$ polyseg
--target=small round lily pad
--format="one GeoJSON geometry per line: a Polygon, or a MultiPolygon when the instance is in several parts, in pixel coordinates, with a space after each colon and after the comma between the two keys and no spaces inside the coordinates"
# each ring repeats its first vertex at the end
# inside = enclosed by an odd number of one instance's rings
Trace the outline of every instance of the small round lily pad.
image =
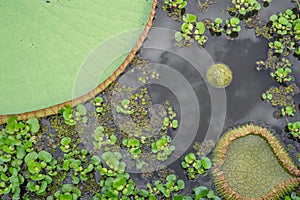
{"type": "Polygon", "coordinates": [[[213,86],[219,88],[224,88],[228,86],[231,83],[232,79],[232,72],[230,68],[226,65],[222,63],[217,63],[219,64],[215,64],[209,67],[206,74],[206,77],[209,83],[213,86]]]}

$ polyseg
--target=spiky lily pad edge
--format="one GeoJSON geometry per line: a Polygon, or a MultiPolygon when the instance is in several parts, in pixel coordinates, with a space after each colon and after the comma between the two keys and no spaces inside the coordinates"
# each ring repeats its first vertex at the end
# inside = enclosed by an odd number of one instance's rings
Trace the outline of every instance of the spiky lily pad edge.
{"type": "Polygon", "coordinates": [[[219,140],[214,150],[213,165],[213,170],[212,172],[214,185],[219,194],[226,199],[239,200],[271,200],[278,199],[284,195],[298,186],[300,181],[300,171],[295,165],[283,146],[277,138],[271,134],[271,133],[268,129],[261,126],[250,123],[235,128],[227,131],[219,140]],[[282,166],[286,168],[290,174],[296,176],[295,178],[292,178],[280,184],[275,187],[267,194],[259,198],[250,198],[241,196],[232,189],[229,185],[221,169],[222,166],[225,161],[227,150],[231,142],[241,137],[248,136],[246,135],[252,134],[260,136],[267,140],[268,143],[279,161],[281,162],[282,166]]]}
{"type": "Polygon", "coordinates": [[[125,70],[127,66],[131,61],[134,57],[136,53],[140,48],[147,37],[149,31],[152,26],[152,22],[154,18],[156,12],[157,0],[153,0],[152,7],[148,21],[145,27],[143,32],[139,38],[137,42],[131,51],[126,58],[114,73],[109,77],[102,83],[100,84],[94,89],[88,93],[76,99],[75,99],[43,109],[33,111],[17,114],[0,115],[0,124],[6,123],[8,119],[12,116],[17,116],[19,120],[24,120],[28,119],[32,117],[43,117],[55,114],[57,114],[61,108],[62,108],[66,105],[70,105],[73,107],[90,99],[94,97],[102,91],[106,89],[110,84],[116,80],[118,76],[122,74],[125,70]]]}

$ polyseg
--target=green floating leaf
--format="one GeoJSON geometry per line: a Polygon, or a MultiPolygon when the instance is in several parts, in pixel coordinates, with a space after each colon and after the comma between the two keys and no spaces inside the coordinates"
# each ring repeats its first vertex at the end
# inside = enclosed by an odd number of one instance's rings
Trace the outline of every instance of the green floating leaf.
{"type": "Polygon", "coordinates": [[[200,186],[193,189],[194,193],[194,196],[195,200],[198,200],[202,198],[206,197],[209,191],[205,186],[200,186]]]}
{"type": "Polygon", "coordinates": [[[274,14],[270,16],[270,20],[273,22],[277,21],[278,18],[276,14],[274,14]]]}
{"type": "Polygon", "coordinates": [[[210,169],[212,165],[211,160],[209,158],[205,157],[201,158],[201,165],[202,165],[204,169],[210,169]]]}
{"type": "Polygon", "coordinates": [[[38,153],[38,157],[39,159],[49,163],[52,159],[52,155],[46,151],[42,150],[42,151],[38,153]]]}
{"type": "Polygon", "coordinates": [[[27,163],[31,160],[34,161],[38,158],[38,154],[35,152],[30,152],[30,153],[26,155],[24,160],[26,164],[27,163]]]}
{"type": "Polygon", "coordinates": [[[35,118],[31,118],[27,120],[26,123],[29,124],[30,128],[31,128],[31,132],[34,133],[38,132],[40,128],[39,121],[35,118]]]}
{"type": "Polygon", "coordinates": [[[202,22],[198,22],[196,25],[197,30],[198,28],[199,34],[201,34],[202,35],[205,31],[205,24],[202,22]]]}
{"type": "Polygon", "coordinates": [[[187,22],[191,23],[196,22],[197,19],[196,15],[190,14],[185,14],[187,15],[183,16],[183,20],[186,22],[187,22]]]}
{"type": "Polygon", "coordinates": [[[7,52],[0,55],[0,62],[1,74],[0,83],[1,87],[0,94],[0,115],[11,114],[17,114],[49,107],[77,98],[91,91],[96,85],[101,83],[109,77],[120,65],[128,55],[119,56],[121,52],[130,52],[135,45],[143,31],[150,15],[153,1],[139,1],[125,0],[112,6],[112,2],[106,0],[92,1],[52,1],[48,3],[44,0],[39,1],[14,0],[10,1],[1,1],[0,14],[1,23],[0,33],[1,41],[0,52],[7,52]],[[110,46],[115,48],[96,49],[101,51],[97,63],[103,63],[97,66],[92,64],[92,69],[85,71],[85,77],[78,87],[73,84],[83,76],[78,76],[79,69],[85,68],[84,62],[98,44],[103,44],[113,36],[117,36],[109,41],[110,46]],[[102,75],[98,82],[99,74],[102,75]],[[102,61],[107,59],[106,63],[102,61]]]}
{"type": "Polygon", "coordinates": [[[81,116],[85,116],[87,114],[87,110],[85,106],[81,104],[78,104],[76,107],[77,110],[81,116]]]}
{"type": "Polygon", "coordinates": [[[69,145],[71,141],[71,138],[69,137],[64,137],[66,138],[62,138],[61,143],[60,141],[61,145],[69,145]]]}
{"type": "Polygon", "coordinates": [[[227,131],[218,142],[215,148],[214,157],[214,166],[216,166],[213,171],[215,187],[224,199],[242,199],[246,198],[265,199],[279,199],[285,194],[281,191],[289,192],[296,186],[294,181],[299,182],[299,170],[295,165],[278,139],[266,128],[251,124],[247,124],[227,131]],[[224,187],[226,184],[228,188],[224,187]]]}

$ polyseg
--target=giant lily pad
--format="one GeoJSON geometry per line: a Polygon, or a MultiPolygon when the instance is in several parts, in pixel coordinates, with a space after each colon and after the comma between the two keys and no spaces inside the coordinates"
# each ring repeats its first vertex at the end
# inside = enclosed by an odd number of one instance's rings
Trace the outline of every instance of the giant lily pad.
{"type": "MultiPolygon", "coordinates": [[[[123,63],[122,71],[137,49],[131,50],[141,44],[147,32],[153,18],[156,1],[140,0],[115,0],[111,1],[101,0],[82,1],[78,0],[51,0],[47,1],[43,0],[36,1],[22,0],[0,0],[0,98],[0,115],[18,114],[40,110],[64,103],[85,95],[109,78],[111,80],[116,78],[114,74],[123,63]],[[130,32],[128,38],[122,39],[122,43],[108,45],[104,46],[107,55],[96,55],[100,57],[105,57],[113,52],[117,55],[108,65],[95,62],[93,67],[102,73],[97,84],[87,81],[79,84],[85,85],[74,94],[74,87],[79,71],[89,54],[97,47],[110,38],[117,38],[110,41],[115,41],[121,33],[130,32]]],[[[45,110],[44,114],[40,113],[35,115],[43,115],[55,113],[58,109],[52,107],[52,112],[45,110]]]]}
{"type": "Polygon", "coordinates": [[[268,129],[258,126],[250,124],[227,131],[219,141],[214,152],[214,159],[213,161],[214,169],[213,173],[215,186],[219,193],[225,199],[242,199],[246,200],[255,199],[259,200],[266,199],[278,199],[291,190],[299,185],[300,179],[300,170],[296,167],[278,139],[273,136],[268,129]]]}

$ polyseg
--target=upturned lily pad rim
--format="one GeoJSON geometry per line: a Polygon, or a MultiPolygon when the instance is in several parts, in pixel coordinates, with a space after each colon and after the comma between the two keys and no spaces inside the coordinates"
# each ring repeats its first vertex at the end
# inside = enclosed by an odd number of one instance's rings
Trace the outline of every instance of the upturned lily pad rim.
{"type": "Polygon", "coordinates": [[[214,151],[213,166],[213,181],[216,188],[219,193],[224,193],[224,191],[230,195],[230,199],[237,200],[241,199],[244,200],[257,200],[272,199],[276,199],[277,195],[286,193],[286,190],[291,188],[298,187],[300,180],[300,170],[297,168],[281,143],[276,137],[272,135],[271,131],[264,127],[252,123],[248,123],[237,127],[226,132],[222,136],[217,143],[214,151]],[[252,198],[241,196],[230,187],[223,173],[221,168],[225,161],[227,151],[231,143],[235,140],[239,138],[244,137],[251,134],[259,136],[265,139],[274,153],[278,160],[287,171],[294,177],[276,186],[267,194],[259,198],[252,198]]]}
{"type": "Polygon", "coordinates": [[[21,120],[25,120],[34,117],[43,117],[55,114],[57,114],[61,108],[62,108],[66,105],[70,105],[73,107],[90,99],[94,97],[99,93],[107,88],[110,84],[116,80],[118,76],[124,72],[127,66],[131,61],[134,57],[137,51],[139,50],[147,36],[149,31],[152,26],[152,22],[154,18],[156,12],[157,0],[153,0],[152,7],[147,23],[142,33],[137,42],[130,52],[126,58],[112,75],[107,78],[103,83],[99,84],[96,88],[84,95],[75,99],[74,99],[52,106],[38,110],[22,113],[18,114],[14,114],[0,115],[0,124],[6,123],[8,119],[12,116],[16,116],[21,120]]]}

